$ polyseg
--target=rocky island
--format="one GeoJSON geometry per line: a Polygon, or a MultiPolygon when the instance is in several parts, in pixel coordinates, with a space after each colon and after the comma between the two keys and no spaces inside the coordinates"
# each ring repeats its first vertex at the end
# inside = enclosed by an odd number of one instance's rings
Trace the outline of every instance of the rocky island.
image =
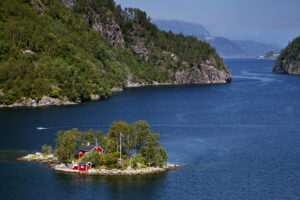
{"type": "Polygon", "coordinates": [[[97,100],[107,98],[115,91],[121,91],[127,87],[137,87],[151,85],[214,84],[223,84],[231,82],[231,75],[227,67],[217,53],[208,43],[200,41],[193,37],[159,30],[151,21],[147,14],[139,9],[129,8],[123,9],[112,0],[32,0],[26,1],[9,0],[1,2],[0,25],[1,30],[0,34],[0,107],[32,106],[69,105],[91,100],[97,100]]]}
{"type": "Polygon", "coordinates": [[[300,36],[296,38],[290,43],[288,45],[284,50],[282,50],[278,58],[277,59],[275,64],[273,68],[273,72],[278,73],[283,73],[296,75],[300,75],[300,36]]]}
{"type": "Polygon", "coordinates": [[[47,163],[56,171],[70,173],[77,173],[89,175],[118,175],[122,176],[155,174],[164,172],[178,168],[180,166],[167,163],[167,154],[165,150],[158,141],[159,135],[151,132],[149,124],[145,121],[139,121],[129,124],[123,121],[112,123],[107,134],[102,134],[102,132],[90,130],[85,132],[81,132],[76,129],[65,131],[59,131],[57,135],[55,148],[53,153],[51,145],[42,145],[42,153],[29,154],[18,159],[21,161],[31,161],[47,163]]]}

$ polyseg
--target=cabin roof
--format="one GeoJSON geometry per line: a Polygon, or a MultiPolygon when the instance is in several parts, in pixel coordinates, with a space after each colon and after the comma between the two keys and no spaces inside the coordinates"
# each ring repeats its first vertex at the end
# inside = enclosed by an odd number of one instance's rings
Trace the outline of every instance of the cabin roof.
{"type": "Polygon", "coordinates": [[[82,161],[77,164],[81,166],[86,166],[92,163],[88,162],[86,162],[82,161]]]}
{"type": "Polygon", "coordinates": [[[93,145],[86,145],[82,146],[79,150],[83,152],[88,152],[95,148],[97,146],[93,145]]]}

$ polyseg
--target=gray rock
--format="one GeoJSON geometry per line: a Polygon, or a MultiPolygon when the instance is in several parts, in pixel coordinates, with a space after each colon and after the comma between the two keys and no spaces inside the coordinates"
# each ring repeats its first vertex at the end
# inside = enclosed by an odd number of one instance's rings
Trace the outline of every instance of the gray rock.
{"type": "Polygon", "coordinates": [[[45,11],[45,6],[42,2],[41,0],[31,0],[31,4],[34,10],[35,10],[39,13],[43,14],[45,11]]]}
{"type": "Polygon", "coordinates": [[[41,100],[39,102],[39,106],[50,106],[57,105],[55,106],[59,105],[63,105],[62,101],[58,99],[53,98],[45,96],[43,96],[41,100]]]}
{"type": "MultiPolygon", "coordinates": [[[[125,43],[120,27],[116,22],[114,15],[108,10],[105,14],[101,14],[101,15],[94,12],[93,12],[88,16],[87,21],[89,24],[91,28],[92,28],[99,33],[113,45],[114,47],[123,48],[125,47],[125,43]],[[102,22],[105,21],[105,23],[102,22]]],[[[72,9],[78,0],[60,0],[67,8],[72,9]]]]}
{"type": "Polygon", "coordinates": [[[123,88],[119,87],[115,87],[111,89],[111,92],[122,92],[123,90],[123,88]]]}
{"type": "Polygon", "coordinates": [[[37,104],[36,100],[30,98],[28,99],[24,98],[23,97],[21,101],[8,106],[9,107],[22,107],[24,106],[33,107],[37,106],[37,104]]]}
{"type": "Polygon", "coordinates": [[[73,8],[73,7],[77,1],[78,0],[59,0],[68,8],[73,8]]]}
{"type": "Polygon", "coordinates": [[[140,169],[142,168],[142,165],[139,163],[137,163],[137,168],[140,169]]]}
{"type": "Polygon", "coordinates": [[[151,50],[148,50],[143,42],[137,42],[136,44],[131,46],[132,51],[136,54],[140,56],[146,60],[148,60],[149,57],[151,52],[149,51],[151,50]]]}
{"type": "Polygon", "coordinates": [[[62,100],[56,98],[52,98],[47,96],[43,96],[41,100],[38,101],[34,99],[28,98],[23,97],[20,102],[17,102],[13,104],[9,105],[0,105],[0,107],[33,107],[50,106],[69,105],[77,104],[74,102],[72,102],[65,98],[62,100]]]}
{"type": "Polygon", "coordinates": [[[33,51],[29,50],[26,50],[22,51],[23,54],[26,55],[24,54],[29,55],[33,55],[35,53],[33,51]]]}
{"type": "Polygon", "coordinates": [[[169,76],[171,80],[172,78],[176,84],[216,84],[227,83],[231,81],[231,75],[229,71],[222,70],[218,70],[216,61],[213,59],[208,59],[207,61],[193,68],[189,71],[184,70],[175,72],[175,75],[173,72],[169,72],[169,76]]]}
{"type": "Polygon", "coordinates": [[[91,100],[100,100],[102,98],[97,94],[91,94],[91,98],[90,96],[91,100]]]}
{"type": "Polygon", "coordinates": [[[116,22],[114,17],[112,13],[108,12],[104,15],[95,14],[90,15],[87,21],[93,29],[99,33],[106,39],[115,47],[122,48],[124,48],[125,44],[125,43],[120,27],[116,22]],[[101,22],[103,21],[103,18],[105,18],[104,21],[106,21],[106,23],[101,22]]]}

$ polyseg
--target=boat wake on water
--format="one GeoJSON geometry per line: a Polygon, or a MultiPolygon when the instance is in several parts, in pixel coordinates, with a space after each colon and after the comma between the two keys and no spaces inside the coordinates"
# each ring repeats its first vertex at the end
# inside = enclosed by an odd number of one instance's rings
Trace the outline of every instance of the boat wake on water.
{"type": "Polygon", "coordinates": [[[36,127],[37,130],[43,130],[48,129],[50,128],[40,127],[36,127]]]}

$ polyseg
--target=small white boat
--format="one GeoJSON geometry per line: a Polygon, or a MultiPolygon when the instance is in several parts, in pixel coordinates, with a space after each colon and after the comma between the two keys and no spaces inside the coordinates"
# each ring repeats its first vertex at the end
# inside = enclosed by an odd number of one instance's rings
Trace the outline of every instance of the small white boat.
{"type": "Polygon", "coordinates": [[[37,127],[37,130],[44,130],[48,128],[41,127],[37,127]]]}

